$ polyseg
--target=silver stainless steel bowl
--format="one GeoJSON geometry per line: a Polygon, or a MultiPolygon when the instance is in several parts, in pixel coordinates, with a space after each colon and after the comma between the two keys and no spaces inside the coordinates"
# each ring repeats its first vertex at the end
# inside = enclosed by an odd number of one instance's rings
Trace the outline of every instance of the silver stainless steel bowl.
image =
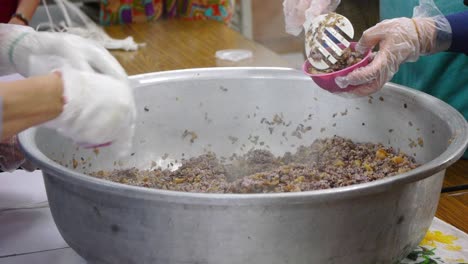
{"type": "Polygon", "coordinates": [[[214,68],[173,71],[132,76],[139,113],[133,154],[117,160],[112,147],[95,152],[77,148],[69,141],[47,129],[29,129],[18,137],[27,156],[42,169],[51,210],[58,229],[68,244],[90,263],[214,263],[296,264],[325,263],[394,263],[404,257],[422,239],[434,216],[446,168],[460,158],[467,146],[467,124],[463,116],[442,101],[423,93],[390,83],[373,97],[350,100],[335,96],[320,89],[306,76],[296,70],[277,68],[214,68]],[[136,167],[149,168],[155,164],[162,166],[211,150],[220,155],[228,156],[255,147],[269,148],[274,154],[282,154],[301,144],[311,144],[315,139],[334,135],[347,137],[357,141],[381,142],[415,156],[416,160],[424,165],[408,173],[368,183],[333,189],[296,193],[260,194],[202,194],[156,190],[130,186],[89,177],[83,173],[105,169],[136,167]],[[299,137],[291,135],[301,123],[313,128],[299,137]],[[197,133],[193,143],[182,136],[186,130],[197,133]],[[276,114],[285,122],[269,126],[265,120],[273,120],[276,114]]]}

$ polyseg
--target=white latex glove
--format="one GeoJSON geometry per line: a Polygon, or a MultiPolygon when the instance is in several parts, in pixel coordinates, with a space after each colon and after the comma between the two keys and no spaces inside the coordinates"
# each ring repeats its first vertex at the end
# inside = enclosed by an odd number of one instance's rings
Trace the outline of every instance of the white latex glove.
{"type": "Polygon", "coordinates": [[[57,70],[61,75],[63,80],[64,98],[65,103],[62,113],[55,119],[44,124],[44,126],[55,129],[60,133],[70,138],[84,147],[92,147],[110,144],[120,144],[119,149],[123,151],[127,151],[131,145],[135,125],[136,111],[132,90],[127,81],[122,81],[110,76],[89,72],[77,70],[69,66],[65,66],[57,70]]]}
{"type": "Polygon", "coordinates": [[[422,55],[430,54],[449,49],[451,42],[451,28],[448,21],[437,8],[432,0],[420,0],[420,5],[415,7],[413,18],[400,18],[385,20],[364,32],[356,47],[359,52],[363,53],[379,44],[379,50],[375,55],[374,59],[368,66],[356,69],[345,77],[336,77],[336,82],[340,87],[344,88],[350,85],[355,85],[359,87],[351,92],[360,96],[369,95],[381,89],[384,84],[392,79],[394,75],[398,70],[400,65],[405,62],[414,62],[422,55]]]}
{"type": "Polygon", "coordinates": [[[340,3],[340,0],[283,0],[283,9],[285,20],[285,29],[287,33],[297,36],[300,34],[303,29],[306,20],[311,21],[316,17],[323,14],[329,13],[334,11],[340,3]]]}
{"type": "Polygon", "coordinates": [[[47,74],[52,70],[62,66],[58,63],[64,61],[73,68],[84,71],[102,73],[123,80],[127,79],[126,73],[114,57],[105,49],[92,41],[73,35],[65,33],[37,32],[30,27],[7,24],[0,24],[0,74],[8,74],[17,72],[26,77],[47,74]],[[31,62],[32,57],[42,59],[31,62]]]}

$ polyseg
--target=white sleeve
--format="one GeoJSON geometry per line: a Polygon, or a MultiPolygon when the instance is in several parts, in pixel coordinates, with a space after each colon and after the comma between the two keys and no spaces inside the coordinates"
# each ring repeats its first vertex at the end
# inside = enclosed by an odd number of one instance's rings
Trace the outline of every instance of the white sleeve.
{"type": "Polygon", "coordinates": [[[13,50],[17,42],[18,42],[27,34],[34,31],[33,29],[27,26],[14,25],[10,24],[0,24],[0,76],[9,74],[16,73],[16,71],[11,58],[13,50]]]}

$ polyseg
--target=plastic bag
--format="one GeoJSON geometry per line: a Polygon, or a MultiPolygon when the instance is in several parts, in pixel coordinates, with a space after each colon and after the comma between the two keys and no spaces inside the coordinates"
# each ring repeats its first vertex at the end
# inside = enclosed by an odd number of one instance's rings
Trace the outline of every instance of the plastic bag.
{"type": "Polygon", "coordinates": [[[215,57],[219,59],[237,62],[242,60],[247,59],[252,57],[252,51],[248,50],[238,49],[229,49],[225,50],[220,50],[216,52],[215,57]]]}

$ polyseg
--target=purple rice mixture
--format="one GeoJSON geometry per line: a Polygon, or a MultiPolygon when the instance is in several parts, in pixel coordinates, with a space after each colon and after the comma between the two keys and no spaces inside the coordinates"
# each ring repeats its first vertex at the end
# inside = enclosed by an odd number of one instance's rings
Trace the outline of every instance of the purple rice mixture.
{"type": "Polygon", "coordinates": [[[309,146],[299,146],[295,153],[286,153],[281,157],[275,157],[270,151],[257,149],[249,151],[244,155],[231,157],[229,164],[223,162],[212,152],[188,159],[183,161],[181,166],[175,171],[160,168],[149,170],[142,170],[135,168],[110,171],[99,171],[91,174],[95,177],[130,185],[159,189],[188,192],[209,193],[260,193],[297,192],[332,188],[368,182],[403,173],[418,167],[413,158],[403,153],[398,153],[390,147],[386,147],[380,144],[366,143],[355,143],[348,139],[336,137],[317,140],[309,146]]]}

